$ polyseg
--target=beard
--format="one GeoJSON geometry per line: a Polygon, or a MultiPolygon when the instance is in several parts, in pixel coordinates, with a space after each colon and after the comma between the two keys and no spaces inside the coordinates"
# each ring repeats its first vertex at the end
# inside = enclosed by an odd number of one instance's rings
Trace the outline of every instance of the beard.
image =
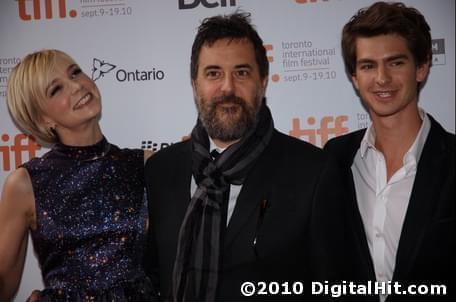
{"type": "Polygon", "coordinates": [[[257,114],[259,110],[261,102],[261,99],[257,94],[252,104],[241,98],[234,95],[226,95],[224,96],[215,97],[208,101],[201,98],[195,97],[195,102],[197,106],[198,114],[199,118],[211,139],[217,139],[224,142],[228,142],[240,139],[247,133],[247,131],[255,127],[257,122],[257,114]]]}

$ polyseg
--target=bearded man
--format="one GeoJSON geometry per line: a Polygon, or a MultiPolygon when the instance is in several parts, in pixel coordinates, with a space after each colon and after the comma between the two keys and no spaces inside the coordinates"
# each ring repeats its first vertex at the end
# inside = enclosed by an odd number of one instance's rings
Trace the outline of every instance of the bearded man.
{"type": "MultiPolygon", "coordinates": [[[[262,40],[250,23],[249,14],[235,13],[230,15],[207,18],[201,24],[193,44],[191,59],[191,78],[198,119],[189,140],[175,144],[155,154],[146,164],[146,177],[149,206],[149,251],[146,256],[147,270],[161,295],[162,301],[239,301],[247,298],[251,301],[302,301],[304,293],[310,294],[310,281],[333,281],[345,279],[342,265],[348,245],[343,218],[344,201],[336,166],[319,148],[281,133],[274,129],[271,113],[266,103],[265,94],[268,81],[269,66],[262,40]],[[272,282],[280,287],[277,292],[269,286],[261,293],[262,281],[266,286],[272,282]],[[242,283],[251,281],[250,292],[243,291],[242,283]]],[[[331,298],[320,295],[319,299],[331,298]]]]}

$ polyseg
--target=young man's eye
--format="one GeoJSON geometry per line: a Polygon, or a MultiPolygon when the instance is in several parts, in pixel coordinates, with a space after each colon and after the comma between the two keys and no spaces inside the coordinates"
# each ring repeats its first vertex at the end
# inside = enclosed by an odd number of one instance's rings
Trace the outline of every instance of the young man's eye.
{"type": "Polygon", "coordinates": [[[399,66],[404,64],[404,62],[402,61],[393,61],[392,64],[392,66],[399,66]]]}
{"type": "Polygon", "coordinates": [[[373,68],[373,65],[371,64],[363,64],[358,67],[362,70],[368,70],[373,68]]]}

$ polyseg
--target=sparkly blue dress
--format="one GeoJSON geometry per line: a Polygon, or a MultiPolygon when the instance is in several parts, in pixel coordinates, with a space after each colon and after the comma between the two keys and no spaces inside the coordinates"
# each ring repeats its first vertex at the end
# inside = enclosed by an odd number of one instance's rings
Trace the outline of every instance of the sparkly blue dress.
{"type": "Polygon", "coordinates": [[[143,157],[143,150],[120,149],[103,138],[98,144],[84,147],[73,147],[57,144],[41,158],[36,158],[23,165],[31,177],[35,199],[37,228],[31,232],[33,244],[41,269],[45,288],[40,295],[40,301],[155,301],[152,286],[142,267],[143,252],[145,248],[147,212],[144,196],[143,157]]]}

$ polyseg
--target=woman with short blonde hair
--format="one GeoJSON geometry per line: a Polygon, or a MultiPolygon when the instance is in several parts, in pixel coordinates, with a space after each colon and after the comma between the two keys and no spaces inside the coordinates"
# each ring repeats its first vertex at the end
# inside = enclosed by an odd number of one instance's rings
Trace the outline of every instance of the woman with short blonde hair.
{"type": "Polygon", "coordinates": [[[8,176],[3,187],[0,204],[0,301],[10,301],[18,288],[24,264],[29,231],[41,269],[45,287],[39,295],[39,301],[154,301],[156,295],[142,267],[147,225],[147,211],[144,198],[144,161],[150,154],[142,150],[122,149],[108,142],[102,133],[99,123],[101,112],[101,95],[94,81],[84,73],[71,57],[59,50],[42,50],[26,56],[13,70],[8,81],[7,96],[10,113],[18,126],[41,141],[52,144],[51,150],[39,158],[33,158],[8,176]]]}

